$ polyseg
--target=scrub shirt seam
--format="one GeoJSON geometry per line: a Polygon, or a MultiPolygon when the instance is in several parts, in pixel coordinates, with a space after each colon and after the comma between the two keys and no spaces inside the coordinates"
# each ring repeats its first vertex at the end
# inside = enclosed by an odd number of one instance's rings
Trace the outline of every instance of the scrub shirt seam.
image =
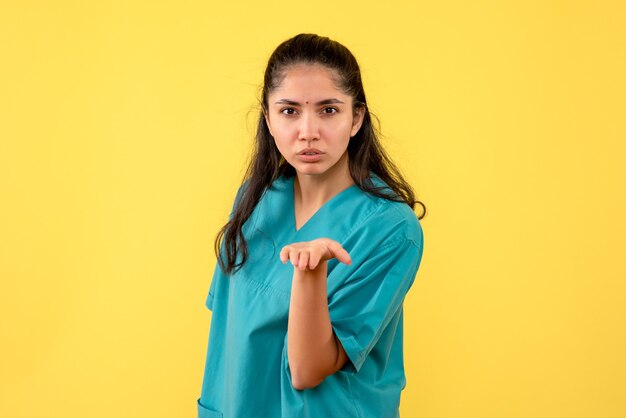
{"type": "Polygon", "coordinates": [[[408,241],[413,245],[418,248],[421,248],[421,245],[412,238],[408,237],[405,237],[406,241],[408,241]]]}
{"type": "Polygon", "coordinates": [[[354,222],[354,224],[350,230],[344,235],[344,239],[350,235],[356,229],[361,225],[365,223],[382,205],[382,202],[379,201],[379,202],[363,215],[363,220],[360,222],[354,222]]]}
{"type": "MultiPolygon", "coordinates": [[[[394,204],[394,202],[384,199],[384,201],[380,204],[385,204],[390,207],[390,209],[394,211],[402,220],[402,223],[406,225],[408,221],[406,214],[402,211],[398,205],[394,204]]],[[[404,231],[404,235],[406,238],[411,240],[415,242],[415,238],[413,234],[409,234],[407,229],[405,227],[404,231]]],[[[403,206],[406,203],[402,203],[403,206]]],[[[399,202],[395,202],[395,203],[401,203],[399,202]]],[[[419,224],[419,220],[418,218],[418,222],[419,224]]]]}
{"type": "Polygon", "coordinates": [[[279,297],[285,297],[289,298],[291,293],[285,292],[280,290],[266,285],[262,283],[250,278],[247,276],[243,276],[244,280],[241,281],[251,286],[264,293],[273,294],[279,297]]]}
{"type": "MultiPolygon", "coordinates": [[[[380,198],[375,206],[374,206],[367,212],[363,216],[363,220],[360,222],[355,222],[353,227],[344,235],[344,239],[352,233],[356,229],[365,222],[379,210],[388,203],[385,198],[380,198]]],[[[390,242],[383,245],[379,249],[387,248],[389,246],[396,244],[404,239],[409,240],[416,244],[417,244],[413,238],[407,234],[406,228],[403,228],[403,232],[402,237],[399,237],[390,242]]],[[[394,211],[401,216],[401,224],[406,225],[407,221],[404,217],[401,211],[393,205],[389,205],[394,211]]]]}
{"type": "Polygon", "coordinates": [[[404,236],[401,236],[377,248],[378,251],[392,247],[405,242],[410,241],[411,243],[415,243],[411,239],[404,236]]]}
{"type": "Polygon", "coordinates": [[[357,398],[354,393],[352,387],[351,378],[349,373],[346,373],[345,375],[348,387],[348,389],[353,405],[358,417],[360,418],[364,417],[363,413],[360,408],[359,402],[357,402],[357,398]]]}
{"type": "Polygon", "coordinates": [[[339,339],[355,371],[349,370],[344,370],[345,372],[352,373],[358,373],[364,361],[363,354],[364,350],[361,345],[356,339],[354,335],[348,334],[344,334],[341,331],[338,333],[334,325],[330,324],[333,326],[333,330],[339,339]],[[354,359],[350,355],[354,353],[356,355],[354,359]],[[344,337],[344,339],[341,338],[342,334],[344,337]]]}

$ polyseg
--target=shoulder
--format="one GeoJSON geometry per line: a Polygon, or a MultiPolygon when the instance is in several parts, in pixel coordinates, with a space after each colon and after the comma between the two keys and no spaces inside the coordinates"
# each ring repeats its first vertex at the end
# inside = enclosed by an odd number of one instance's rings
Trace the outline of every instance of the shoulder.
{"type": "MultiPolygon", "coordinates": [[[[289,205],[289,178],[281,176],[274,180],[268,185],[263,188],[260,192],[260,196],[252,209],[248,224],[253,225],[258,229],[262,224],[264,228],[270,228],[273,223],[284,217],[289,205]]],[[[251,179],[246,179],[237,190],[236,205],[252,186],[259,186],[255,184],[251,184],[251,179]]]]}
{"type": "MultiPolygon", "coordinates": [[[[287,189],[288,178],[280,177],[275,180],[263,190],[261,196],[257,205],[265,200],[269,196],[277,194],[283,194],[287,189]]],[[[238,188],[235,199],[235,206],[247,192],[249,188],[251,183],[251,179],[247,177],[238,188]]]]}
{"type": "MultiPolygon", "coordinates": [[[[358,192],[354,197],[357,204],[350,206],[351,213],[346,213],[344,218],[348,219],[347,233],[338,234],[339,240],[349,252],[368,257],[374,254],[388,253],[397,251],[415,254],[420,254],[423,250],[423,232],[419,221],[413,209],[403,201],[395,201],[378,196],[357,187],[358,192]]],[[[380,187],[384,185],[380,179],[372,178],[375,187],[380,187]]],[[[390,194],[390,190],[379,190],[386,194],[390,194]]]]}
{"type": "MultiPolygon", "coordinates": [[[[408,240],[421,247],[423,244],[423,231],[418,218],[414,211],[409,205],[402,201],[395,201],[387,199],[365,192],[362,192],[367,194],[375,207],[368,222],[385,231],[389,239],[396,241],[404,240],[408,240]]],[[[391,189],[382,180],[373,174],[371,178],[375,186],[388,188],[388,193],[392,193],[391,189]]]]}
{"type": "Polygon", "coordinates": [[[421,249],[423,246],[423,231],[420,222],[411,207],[405,203],[401,202],[396,202],[376,196],[373,198],[376,203],[376,208],[372,213],[367,220],[367,224],[362,226],[363,232],[372,237],[377,237],[378,246],[382,247],[408,245],[413,244],[421,249]]]}
{"type": "Polygon", "coordinates": [[[293,177],[289,177],[284,175],[281,175],[274,179],[267,188],[266,193],[283,193],[289,190],[288,188],[293,186],[293,177]]]}

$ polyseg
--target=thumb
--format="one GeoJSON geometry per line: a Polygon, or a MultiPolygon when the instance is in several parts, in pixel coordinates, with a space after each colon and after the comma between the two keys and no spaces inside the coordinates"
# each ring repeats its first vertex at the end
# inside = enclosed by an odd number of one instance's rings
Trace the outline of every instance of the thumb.
{"type": "Polygon", "coordinates": [[[328,241],[327,246],[330,251],[337,260],[345,264],[350,265],[352,261],[350,255],[338,242],[331,240],[328,241]]]}

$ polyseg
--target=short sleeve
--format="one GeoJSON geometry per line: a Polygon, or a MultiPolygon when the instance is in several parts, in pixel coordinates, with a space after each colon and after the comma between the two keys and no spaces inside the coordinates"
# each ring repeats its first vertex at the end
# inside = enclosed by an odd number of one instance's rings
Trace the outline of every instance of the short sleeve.
{"type": "MultiPolygon", "coordinates": [[[[219,264],[216,259],[216,263],[208,294],[205,301],[205,305],[208,309],[212,311],[213,303],[217,282],[226,277],[219,264]]],[[[232,217],[236,207],[243,193],[244,188],[247,184],[247,181],[240,186],[238,190],[228,218],[230,220],[232,217]]],[[[224,246],[223,240],[220,247],[220,256],[223,252],[224,246]]]]}
{"type": "Polygon", "coordinates": [[[220,279],[225,278],[225,276],[220,267],[218,263],[216,263],[214,273],[211,282],[208,295],[205,302],[205,306],[212,311],[213,309],[213,303],[215,291],[216,284],[220,279]]]}
{"type": "Polygon", "coordinates": [[[402,304],[405,297],[415,278],[421,260],[422,246],[410,239],[403,238],[378,248],[355,269],[346,280],[329,298],[329,310],[332,326],[349,358],[342,370],[353,372],[358,372],[372,349],[378,341],[382,333],[402,304]]]}

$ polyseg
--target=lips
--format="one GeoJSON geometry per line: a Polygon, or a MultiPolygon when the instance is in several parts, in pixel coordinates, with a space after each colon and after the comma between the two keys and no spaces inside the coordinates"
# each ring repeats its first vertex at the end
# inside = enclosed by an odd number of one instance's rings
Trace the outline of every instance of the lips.
{"type": "Polygon", "coordinates": [[[302,150],[301,150],[296,154],[296,158],[301,162],[308,165],[311,164],[316,164],[324,159],[323,155],[324,153],[318,149],[314,148],[307,148],[302,150]]]}
{"type": "Polygon", "coordinates": [[[297,155],[314,155],[321,154],[323,153],[319,150],[314,148],[307,148],[303,150],[302,150],[297,153],[297,155]]]}

